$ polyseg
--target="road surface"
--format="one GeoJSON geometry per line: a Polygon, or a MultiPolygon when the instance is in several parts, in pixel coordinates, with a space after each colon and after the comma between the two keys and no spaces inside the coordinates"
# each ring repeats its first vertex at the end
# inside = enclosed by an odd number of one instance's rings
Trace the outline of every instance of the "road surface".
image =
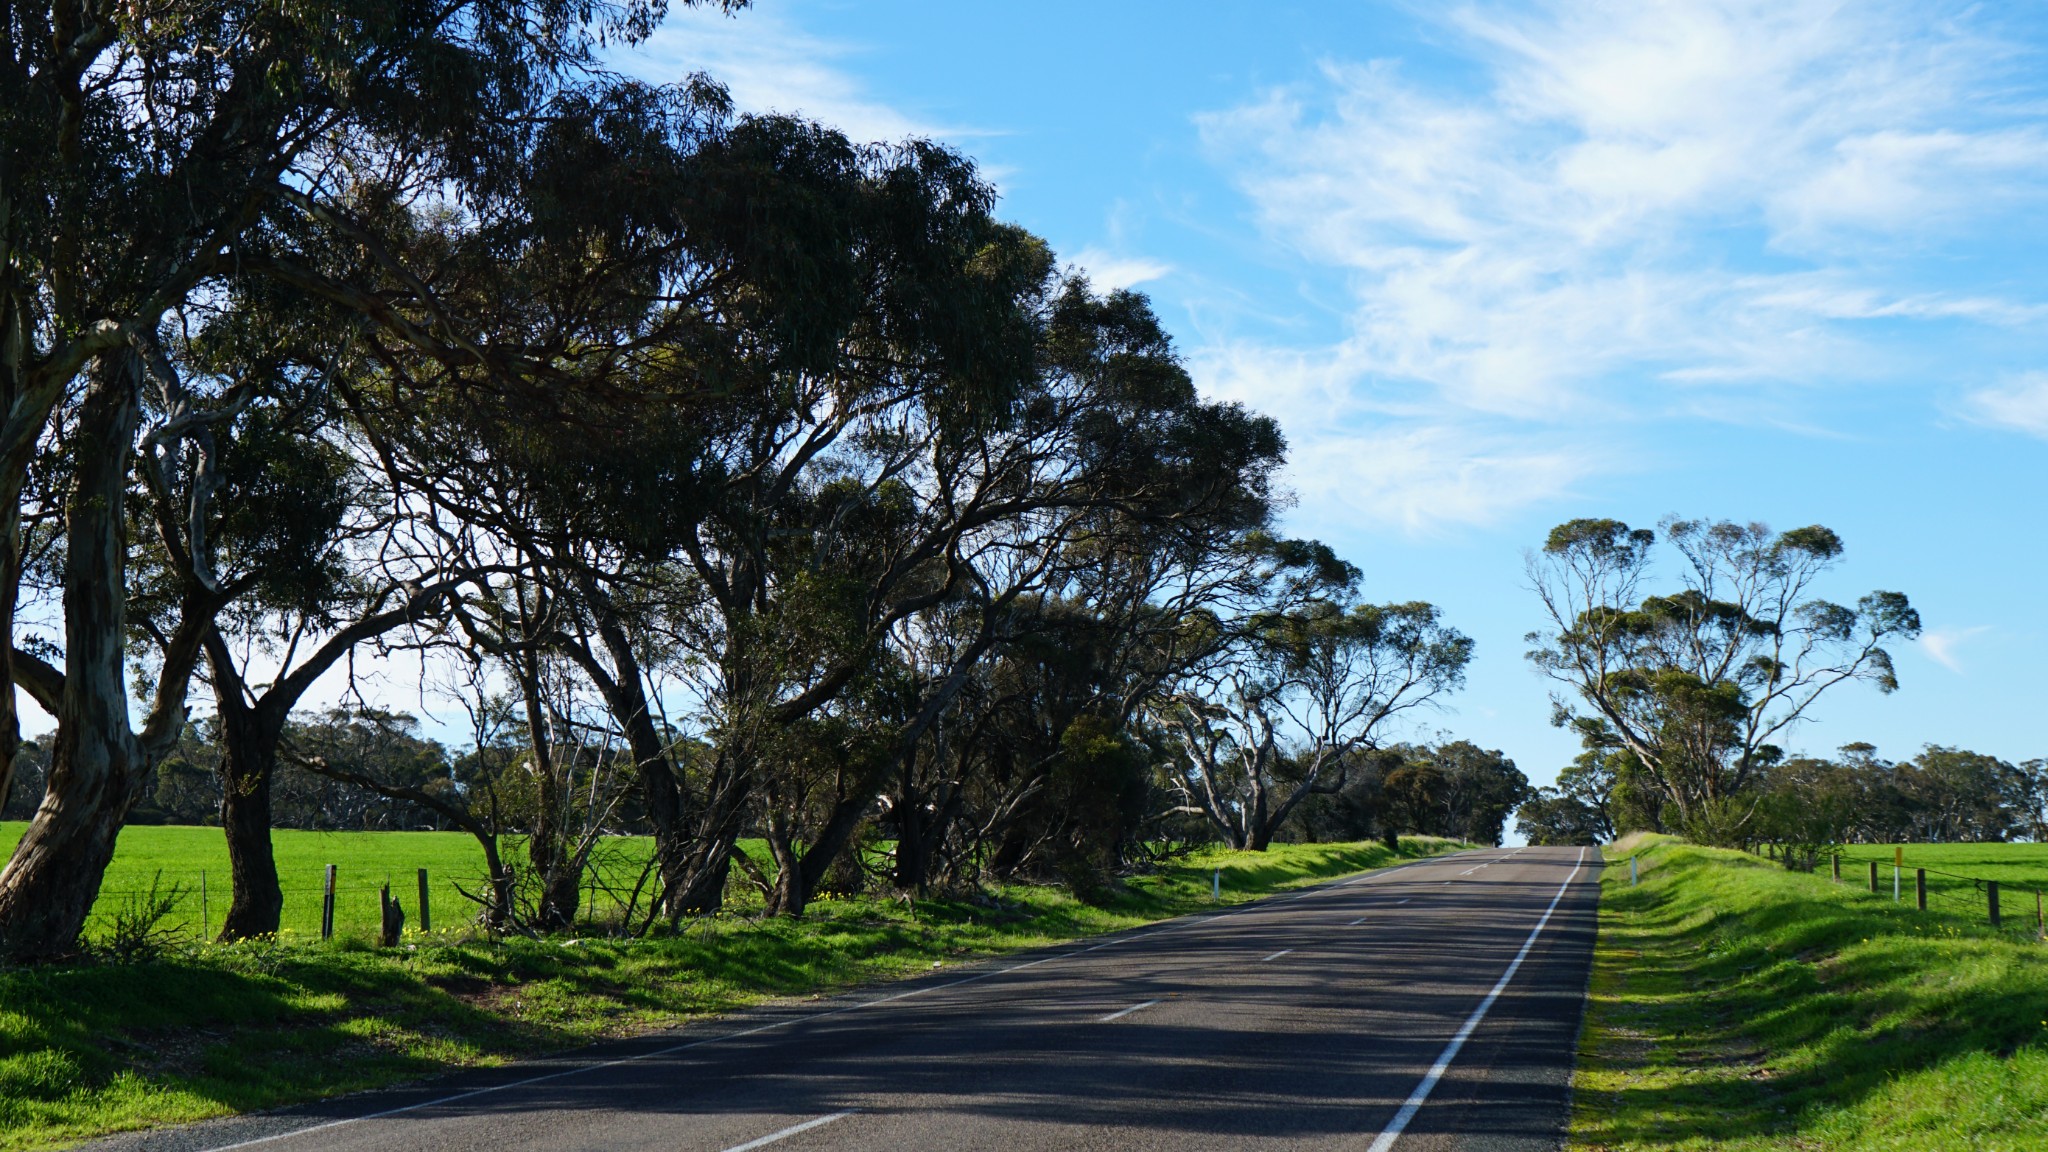
{"type": "Polygon", "coordinates": [[[675,1152],[899,1152],[910,1149],[1064,1150],[1355,1149],[1364,1152],[1520,1152],[1558,1146],[1594,936],[1597,854],[1571,848],[1477,850],[1370,873],[1228,909],[819,1003],[736,1015],[670,1034],[405,1089],[106,1141],[95,1148],[172,1152],[248,1148],[265,1152],[591,1149],[675,1152]]]}

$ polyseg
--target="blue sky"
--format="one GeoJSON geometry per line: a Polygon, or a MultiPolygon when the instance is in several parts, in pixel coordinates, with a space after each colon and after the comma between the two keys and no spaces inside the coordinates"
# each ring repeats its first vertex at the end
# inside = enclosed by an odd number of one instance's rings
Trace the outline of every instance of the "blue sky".
{"type": "Polygon", "coordinates": [[[1293,445],[1291,531],[1327,540],[1364,569],[1375,599],[1431,599],[1479,643],[1468,690],[1428,724],[1505,750],[1542,783],[1575,752],[1521,654],[1537,608],[1523,586],[1521,552],[1564,518],[1598,515],[1649,525],[1666,513],[1835,527],[1850,550],[1827,593],[1847,602],[1873,587],[1907,591],[1925,617],[1927,637],[1898,651],[1900,693],[1841,688],[1795,738],[1808,751],[1866,739],[1896,758],[1934,741],[2019,759],[2048,755],[2035,653],[2048,638],[2040,588],[2048,550],[2042,483],[2048,462],[2048,297],[2040,277],[2048,196],[2048,24],[2027,5],[1701,1],[1511,4],[912,3],[908,0],[762,0],[735,19],[684,11],[619,66],[661,80],[700,68],[728,84],[741,107],[806,113],[868,140],[927,135],[974,155],[1002,191],[1002,214],[1040,233],[1101,284],[1147,291],[1204,389],[1279,416],[1293,445]]]}

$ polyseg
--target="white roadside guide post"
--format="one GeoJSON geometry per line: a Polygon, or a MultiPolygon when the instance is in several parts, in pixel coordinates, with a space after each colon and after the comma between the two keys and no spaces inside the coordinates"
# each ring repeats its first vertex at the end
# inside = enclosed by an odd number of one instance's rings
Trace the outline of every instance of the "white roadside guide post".
{"type": "Polygon", "coordinates": [[[1900,882],[1903,860],[1903,847],[1895,847],[1894,876],[1894,902],[1898,904],[1901,900],[1900,882]]]}
{"type": "Polygon", "coordinates": [[[1220,901],[1220,869],[1216,869],[1212,876],[1212,901],[1220,901]]]}

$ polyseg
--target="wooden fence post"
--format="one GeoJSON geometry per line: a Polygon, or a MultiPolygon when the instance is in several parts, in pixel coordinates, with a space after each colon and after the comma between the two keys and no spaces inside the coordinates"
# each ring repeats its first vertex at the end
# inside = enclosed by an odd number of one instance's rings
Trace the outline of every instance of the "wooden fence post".
{"type": "Polygon", "coordinates": [[[427,868],[419,868],[417,872],[419,931],[425,933],[430,931],[429,881],[427,868]]]}
{"type": "Polygon", "coordinates": [[[1923,911],[1927,909],[1928,894],[1926,872],[1925,868],[1917,868],[1916,873],[1916,899],[1918,909],[1923,911]]]}
{"type": "Polygon", "coordinates": [[[1989,910],[1989,917],[1991,925],[1994,929],[2000,927],[2001,922],[1998,881],[1986,881],[1989,910]]]}
{"type": "Polygon", "coordinates": [[[1838,852],[1832,856],[1832,881],[1839,884],[1841,880],[1841,858],[1838,852]]]}
{"type": "Polygon", "coordinates": [[[1869,863],[1869,889],[1872,894],[1879,893],[1879,862],[1873,859],[1869,863]]]}
{"type": "Polygon", "coordinates": [[[390,896],[390,886],[388,882],[380,888],[380,931],[379,938],[381,946],[392,947],[398,943],[402,933],[404,918],[401,906],[390,896]]]}
{"type": "Polygon", "coordinates": [[[200,890],[202,909],[202,941],[210,934],[210,912],[208,900],[206,873],[203,869],[200,873],[200,890]]]}
{"type": "Polygon", "coordinates": [[[337,865],[330,864],[325,867],[325,873],[321,927],[321,940],[329,940],[333,937],[335,905],[337,865]]]}

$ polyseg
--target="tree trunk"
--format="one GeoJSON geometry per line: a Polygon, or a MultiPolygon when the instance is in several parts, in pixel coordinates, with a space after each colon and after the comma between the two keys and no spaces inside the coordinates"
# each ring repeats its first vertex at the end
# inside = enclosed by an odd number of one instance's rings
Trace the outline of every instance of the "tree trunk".
{"type": "Polygon", "coordinates": [[[232,887],[230,905],[217,939],[223,942],[277,933],[281,922],[282,896],[272,844],[272,784],[281,724],[272,724],[264,714],[217,690],[222,746],[220,773],[222,787],[221,816],[228,852],[232,887]]]}
{"type": "Polygon", "coordinates": [[[10,797],[21,742],[13,649],[14,626],[21,578],[20,533],[20,483],[10,471],[9,480],[0,491],[0,810],[4,810],[10,797]]]}
{"type": "Polygon", "coordinates": [[[130,723],[125,676],[125,547],[124,498],[138,415],[136,384],[140,366],[134,353],[122,349],[97,361],[79,414],[72,493],[67,506],[64,586],[65,670],[46,796],[0,877],[0,954],[17,961],[51,960],[73,954],[124,822],[151,767],[130,723]]]}
{"type": "Polygon", "coordinates": [[[664,893],[663,908],[672,923],[685,915],[714,913],[722,906],[725,883],[731,867],[730,854],[738,838],[744,806],[751,790],[744,768],[733,765],[734,753],[725,753],[713,771],[703,809],[684,848],[675,879],[664,893]]]}
{"type": "Polygon", "coordinates": [[[926,838],[927,830],[917,793],[906,786],[898,795],[893,806],[897,835],[894,859],[894,883],[899,889],[924,894],[928,882],[929,857],[926,838]]]}
{"type": "Polygon", "coordinates": [[[806,908],[809,891],[804,881],[803,855],[798,853],[789,822],[783,814],[771,814],[767,823],[766,838],[771,856],[777,867],[766,909],[769,915],[800,917],[806,908]]]}
{"type": "Polygon", "coordinates": [[[608,596],[592,580],[584,579],[580,586],[612,668],[606,670],[585,645],[572,646],[569,654],[589,671],[632,750],[642,800],[653,835],[657,870],[664,899],[675,917],[674,897],[692,888],[693,865],[692,846],[683,808],[683,788],[668,747],[656,725],[639,662],[626,628],[608,596]]]}

